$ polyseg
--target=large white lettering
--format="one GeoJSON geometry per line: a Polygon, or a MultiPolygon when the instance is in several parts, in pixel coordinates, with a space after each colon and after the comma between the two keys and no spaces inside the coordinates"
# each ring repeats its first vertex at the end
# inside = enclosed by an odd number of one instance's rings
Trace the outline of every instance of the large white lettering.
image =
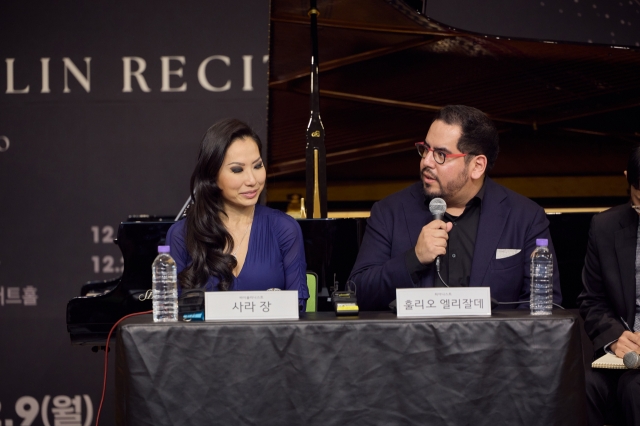
{"type": "Polygon", "coordinates": [[[8,150],[10,145],[10,143],[9,139],[5,136],[0,136],[0,152],[4,152],[8,150]]]}
{"type": "MultiPolygon", "coordinates": [[[[219,55],[215,55],[207,58],[201,63],[198,69],[198,79],[201,86],[208,91],[219,92],[230,90],[231,86],[231,80],[227,80],[227,81],[223,86],[217,87],[212,85],[208,80],[206,76],[206,68],[209,62],[215,60],[219,60],[223,62],[227,67],[230,66],[230,58],[227,56],[219,55]]],[[[249,84],[251,83],[249,80],[249,84]]]]}
{"type": "Polygon", "coordinates": [[[71,91],[68,86],[68,70],[74,76],[80,85],[84,88],[87,93],[90,93],[90,65],[91,57],[85,57],[84,59],[86,66],[86,76],[82,74],[70,58],[63,58],[64,70],[64,86],[63,93],[70,93],[71,91]]]}
{"type": "Polygon", "coordinates": [[[42,58],[40,59],[41,63],[42,79],[41,78],[42,85],[41,89],[41,93],[50,93],[49,78],[49,66],[50,58],[42,58]]]}
{"type": "Polygon", "coordinates": [[[244,80],[243,91],[253,91],[252,80],[252,61],[253,55],[242,55],[243,60],[244,80]]]}
{"type": "Polygon", "coordinates": [[[170,88],[170,76],[175,75],[179,77],[183,77],[183,68],[181,67],[175,70],[170,70],[170,61],[175,60],[179,61],[183,65],[185,65],[185,56],[161,56],[162,68],[162,83],[161,92],[185,92],[187,89],[187,83],[185,82],[179,87],[170,88]]]}
{"type": "Polygon", "coordinates": [[[8,58],[4,61],[6,62],[7,76],[7,85],[6,94],[14,94],[29,93],[29,84],[23,89],[15,89],[14,82],[14,66],[15,58],[8,58]]]}
{"type": "MultiPolygon", "coordinates": [[[[224,55],[215,55],[205,58],[199,65],[197,71],[197,78],[200,86],[205,90],[211,92],[224,92],[232,89],[232,81],[235,77],[236,91],[242,86],[242,91],[254,91],[253,81],[254,55],[242,55],[242,75],[231,75],[231,57],[224,55]],[[242,85],[238,84],[241,77],[242,85]]],[[[143,57],[133,56],[121,56],[123,67],[122,93],[129,93],[134,92],[134,85],[137,86],[135,91],[146,93],[153,91],[147,81],[150,72],[155,76],[158,71],[155,67],[148,71],[147,62],[143,57]]],[[[187,92],[186,69],[186,56],[161,56],[161,92],[187,92]]],[[[84,57],[85,69],[81,70],[69,57],[62,57],[64,83],[62,93],[69,93],[78,86],[69,79],[74,79],[87,93],[91,93],[91,57],[84,57]]],[[[16,58],[5,58],[6,68],[6,94],[30,94],[30,82],[25,75],[33,77],[33,72],[26,73],[24,69],[24,61],[20,58],[17,65],[16,58]]],[[[51,64],[52,58],[48,57],[39,57],[41,76],[41,94],[49,94],[61,85],[55,81],[51,81],[52,76],[60,75],[51,71],[51,64]]],[[[262,71],[269,60],[269,55],[263,55],[257,65],[262,71]]],[[[26,61],[32,67],[34,61],[26,61]]],[[[53,58],[54,64],[59,60],[53,58]]],[[[239,70],[239,66],[232,70],[239,70]]]]}
{"type": "Polygon", "coordinates": [[[147,84],[146,80],[142,74],[146,68],[146,62],[143,58],[137,57],[122,57],[123,65],[123,92],[132,92],[132,85],[131,83],[132,77],[135,77],[140,88],[144,92],[150,92],[151,90],[147,84]],[[131,67],[132,61],[135,61],[137,65],[137,70],[132,72],[131,67]]]}

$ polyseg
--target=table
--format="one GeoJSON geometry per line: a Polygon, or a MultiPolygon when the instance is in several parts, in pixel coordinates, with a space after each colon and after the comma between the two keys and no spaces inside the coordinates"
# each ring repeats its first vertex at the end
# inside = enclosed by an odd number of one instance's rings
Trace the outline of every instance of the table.
{"type": "Polygon", "coordinates": [[[532,317],[525,311],[497,311],[490,317],[476,317],[429,319],[400,319],[390,312],[362,312],[358,318],[337,317],[331,312],[318,312],[296,321],[153,323],[150,316],[132,318],[119,327],[116,348],[116,416],[118,425],[497,425],[578,425],[586,423],[585,385],[579,322],[575,313],[558,311],[547,317],[532,317]]]}

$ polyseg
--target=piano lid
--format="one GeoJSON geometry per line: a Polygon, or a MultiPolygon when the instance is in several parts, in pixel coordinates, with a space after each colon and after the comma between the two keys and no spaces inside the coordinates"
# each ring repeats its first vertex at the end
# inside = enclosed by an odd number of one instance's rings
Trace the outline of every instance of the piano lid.
{"type": "Polygon", "coordinates": [[[576,43],[591,43],[618,46],[640,47],[640,6],[640,2],[627,0],[592,0],[588,1],[570,0],[548,0],[544,1],[516,0],[507,2],[500,0],[484,0],[480,2],[473,0],[405,0],[406,3],[423,12],[425,16],[452,27],[476,33],[503,37],[576,43]]]}
{"type": "MultiPolygon", "coordinates": [[[[413,180],[417,179],[417,163],[413,143],[424,138],[434,111],[447,104],[467,104],[483,110],[495,120],[501,133],[501,153],[491,175],[495,177],[520,176],[570,176],[617,175],[621,173],[631,145],[640,142],[640,130],[637,118],[640,114],[640,47],[623,48],[583,43],[550,43],[545,39],[509,39],[453,29],[427,18],[402,0],[319,0],[320,103],[326,132],[327,176],[330,184],[363,180],[386,181],[413,180]]],[[[304,179],[304,129],[308,120],[309,54],[307,3],[294,0],[273,0],[271,14],[272,48],[270,52],[270,81],[269,174],[270,182],[304,179]]],[[[640,30],[640,19],[631,26],[640,30]]]]}

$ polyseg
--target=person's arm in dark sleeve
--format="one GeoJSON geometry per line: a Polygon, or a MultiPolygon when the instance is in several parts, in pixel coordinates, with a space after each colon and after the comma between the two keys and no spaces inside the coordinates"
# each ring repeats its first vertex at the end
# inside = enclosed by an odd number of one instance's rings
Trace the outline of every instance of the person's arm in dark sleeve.
{"type": "Polygon", "coordinates": [[[611,307],[605,286],[601,265],[596,229],[598,216],[594,216],[591,222],[586,256],[582,274],[583,284],[583,290],[578,299],[580,313],[584,320],[584,328],[593,343],[595,352],[601,353],[605,346],[615,342],[622,335],[625,330],[620,318],[611,307]]]}
{"type": "Polygon", "coordinates": [[[361,310],[388,310],[388,304],[396,298],[395,289],[413,287],[415,283],[412,276],[431,267],[422,265],[418,261],[413,247],[403,253],[392,257],[392,243],[393,225],[391,215],[384,215],[380,210],[380,206],[377,202],[373,207],[358,255],[349,279],[356,284],[358,303],[361,310]]]}
{"type": "Polygon", "coordinates": [[[306,278],[306,262],[302,232],[298,223],[291,217],[283,215],[280,223],[277,236],[282,257],[285,280],[285,290],[298,290],[299,308],[301,312],[305,311],[307,301],[309,294],[306,278]]]}
{"type": "Polygon", "coordinates": [[[418,284],[420,280],[420,274],[430,269],[431,265],[425,265],[420,262],[415,252],[415,248],[411,248],[405,252],[404,256],[405,260],[405,265],[414,285],[418,284]]]}

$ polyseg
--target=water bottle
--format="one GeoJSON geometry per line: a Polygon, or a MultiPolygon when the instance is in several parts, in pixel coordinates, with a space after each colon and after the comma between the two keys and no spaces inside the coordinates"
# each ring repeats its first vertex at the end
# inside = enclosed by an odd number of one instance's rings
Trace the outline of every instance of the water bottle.
{"type": "Polygon", "coordinates": [[[548,239],[536,239],[537,248],[531,253],[531,261],[530,272],[531,276],[530,297],[530,311],[532,315],[549,315],[552,313],[553,291],[553,264],[552,255],[548,247],[548,239]]]}
{"type": "Polygon", "coordinates": [[[153,305],[153,318],[154,322],[174,322],[178,321],[177,273],[176,263],[169,253],[171,247],[167,246],[158,246],[158,255],[155,259],[152,266],[153,277],[152,281],[153,305]]]}

